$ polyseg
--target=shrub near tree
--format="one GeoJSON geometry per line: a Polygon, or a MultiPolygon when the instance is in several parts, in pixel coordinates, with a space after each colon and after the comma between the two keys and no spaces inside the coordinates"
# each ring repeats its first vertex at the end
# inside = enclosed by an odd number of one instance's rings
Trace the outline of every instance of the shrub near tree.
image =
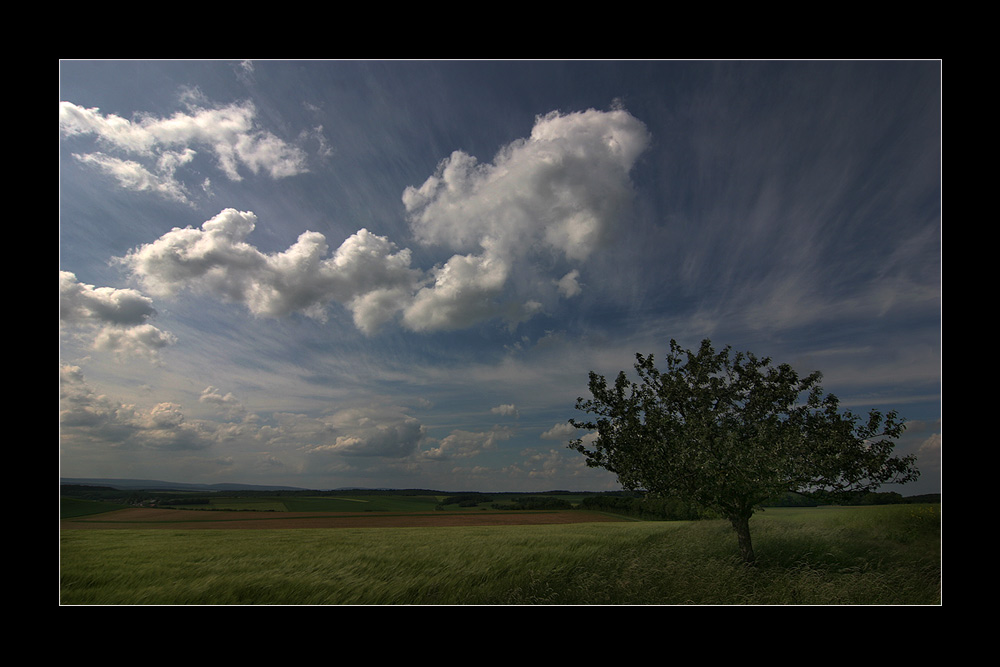
{"type": "Polygon", "coordinates": [[[597,433],[592,443],[581,437],[568,445],[586,456],[588,466],[604,468],[616,474],[623,488],[691,502],[727,518],[735,530],[743,560],[750,565],[755,559],[748,520],[761,504],[786,492],[824,492],[830,496],[873,491],[886,482],[905,483],[918,477],[914,456],[893,456],[894,443],[906,426],[896,413],[871,410],[865,419],[840,409],[838,398],[821,390],[819,371],[802,378],[788,364],[772,365],[770,359],[725,348],[717,353],[707,338],[697,351],[684,350],[672,339],[663,372],[656,367],[653,356],[636,355],[637,383],[621,371],[612,385],[594,371],[589,374],[590,399],[578,398],[577,409],[593,416],[587,421],[569,420],[574,427],[597,433]]]}

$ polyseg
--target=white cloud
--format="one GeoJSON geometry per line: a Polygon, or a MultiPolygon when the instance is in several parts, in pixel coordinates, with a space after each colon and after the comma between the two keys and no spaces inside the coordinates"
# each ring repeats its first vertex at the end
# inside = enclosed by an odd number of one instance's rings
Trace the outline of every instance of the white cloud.
{"type": "Polygon", "coordinates": [[[558,423],[543,433],[539,436],[543,439],[563,441],[567,442],[574,439],[578,436],[579,430],[575,427],[568,423],[558,423]]]}
{"type": "Polygon", "coordinates": [[[426,429],[419,420],[402,412],[389,409],[348,409],[314,421],[313,427],[321,426],[323,439],[307,448],[311,454],[335,454],[347,456],[375,456],[389,458],[405,458],[416,452],[425,435],[426,429]]]}
{"type": "Polygon", "coordinates": [[[436,446],[428,448],[421,452],[421,456],[426,459],[437,460],[449,460],[459,458],[468,458],[496,448],[497,443],[513,437],[512,431],[505,428],[495,427],[489,431],[475,432],[457,429],[439,441],[436,446]]]}
{"type": "Polygon", "coordinates": [[[592,489],[596,486],[607,486],[615,480],[613,474],[587,467],[584,459],[565,449],[554,449],[542,450],[526,449],[521,451],[522,460],[504,467],[501,472],[511,480],[547,480],[545,484],[586,484],[586,488],[592,489]]]}
{"type": "Polygon", "coordinates": [[[159,350],[176,343],[176,339],[172,334],[159,330],[148,322],[156,313],[152,306],[152,299],[135,290],[93,286],[79,282],[74,273],[60,271],[60,315],[63,326],[95,330],[93,345],[94,349],[110,351],[124,358],[143,357],[156,363],[159,350]]]}
{"type": "Polygon", "coordinates": [[[492,317],[498,312],[494,300],[501,292],[508,278],[510,267],[504,258],[485,254],[481,256],[471,255],[455,255],[441,267],[434,269],[433,283],[429,286],[421,288],[404,310],[403,321],[410,328],[417,331],[428,331],[463,328],[492,317]]]}
{"type": "MultiPolygon", "coordinates": [[[[457,329],[504,313],[511,306],[498,300],[514,272],[525,277],[519,282],[529,290],[542,289],[528,260],[550,262],[553,251],[565,261],[583,261],[603,243],[614,236],[633,195],[628,173],[650,140],[645,125],[624,111],[589,111],[564,115],[554,112],[537,119],[531,136],[502,148],[491,165],[457,150],[419,187],[407,187],[402,197],[415,238],[424,245],[438,245],[460,252],[435,271],[434,282],[421,290],[403,317],[409,327],[420,330],[457,329]]],[[[563,297],[579,293],[578,274],[569,273],[555,283],[563,297]]],[[[516,310],[522,318],[540,310],[539,293],[512,296],[522,304],[532,301],[531,311],[516,310]]]]}
{"type": "MultiPolygon", "coordinates": [[[[472,157],[456,151],[421,188],[407,188],[403,197],[415,237],[422,244],[440,244],[458,252],[426,273],[411,266],[411,252],[363,228],[344,241],[330,258],[326,238],[318,232],[305,232],[284,252],[266,255],[246,241],[258,222],[255,214],[227,208],[199,228],[177,228],[127,254],[123,261],[151,294],[167,296],[187,287],[243,304],[259,316],[278,317],[297,312],[324,321],[331,300],[349,309],[358,328],[368,334],[398,317],[404,328],[427,332],[463,328],[494,318],[503,318],[511,328],[545,310],[545,303],[562,296],[571,297],[581,292],[578,268],[566,272],[565,263],[583,260],[614,233],[633,194],[628,173],[649,140],[644,125],[625,111],[591,111],[565,115],[554,113],[538,118],[532,136],[503,148],[493,164],[480,164],[472,157]],[[549,275],[561,263],[561,280],[549,275]]],[[[169,128],[154,124],[141,130],[182,142],[198,135],[187,118],[175,118],[169,128]]],[[[109,135],[143,146],[121,122],[103,119],[109,135]]],[[[75,107],[72,116],[80,126],[102,120],[75,107]]],[[[268,141],[256,142],[265,154],[268,141]]]]}
{"type": "Polygon", "coordinates": [[[152,363],[159,363],[159,351],[176,343],[176,337],[149,324],[144,324],[126,328],[110,326],[105,327],[100,330],[94,340],[94,349],[109,351],[116,355],[120,360],[126,360],[138,357],[145,358],[152,363]]]}
{"type": "Polygon", "coordinates": [[[193,151],[188,151],[181,154],[171,153],[160,158],[154,171],[136,161],[113,157],[101,152],[86,154],[75,154],[74,157],[83,163],[94,166],[115,178],[123,189],[137,191],[150,191],[165,198],[183,203],[190,203],[189,196],[185,187],[175,176],[176,168],[193,157],[193,151]]]}
{"type": "Polygon", "coordinates": [[[918,450],[921,456],[926,456],[931,455],[937,458],[940,458],[941,448],[941,433],[935,433],[926,439],[920,446],[918,450]]]}
{"type": "Polygon", "coordinates": [[[625,111],[602,112],[591,110],[563,115],[556,112],[538,118],[530,137],[503,147],[492,164],[484,164],[460,151],[454,152],[420,188],[408,187],[402,196],[415,234],[422,243],[443,245],[457,250],[472,250],[490,244],[504,254],[524,251],[539,241],[573,259],[585,259],[620,219],[620,212],[633,196],[628,174],[650,138],[644,125],[625,111]]]}
{"type": "Polygon", "coordinates": [[[491,413],[506,416],[518,417],[519,414],[517,408],[514,404],[502,404],[491,409],[491,413]]]}
{"type": "Polygon", "coordinates": [[[567,298],[575,297],[582,292],[582,288],[579,282],[580,270],[574,269],[561,278],[557,283],[558,290],[561,295],[567,298]]]}
{"type": "Polygon", "coordinates": [[[224,395],[216,387],[210,386],[203,390],[199,398],[199,402],[211,406],[225,416],[232,418],[246,418],[248,415],[246,409],[240,401],[230,392],[224,395]]]}
{"type": "Polygon", "coordinates": [[[182,289],[192,289],[244,304],[257,316],[276,317],[299,312],[319,320],[325,320],[327,305],[332,301],[340,302],[353,311],[358,328],[370,332],[392,317],[418,280],[420,273],[410,267],[409,250],[398,251],[391,242],[364,229],[349,237],[330,258],[325,236],[316,232],[305,232],[286,251],[268,255],[244,241],[255,227],[257,219],[253,213],[227,209],[198,228],[173,229],[154,242],[133,250],[121,260],[152,294],[171,295],[182,289]]]}
{"type": "Polygon", "coordinates": [[[162,402],[146,407],[123,403],[94,391],[86,382],[79,366],[62,365],[61,372],[60,414],[61,437],[67,445],[110,443],[125,449],[200,450],[228,443],[237,443],[245,453],[255,452],[297,459],[306,454],[310,460],[324,462],[341,457],[380,457],[388,459],[404,459],[416,454],[426,438],[426,427],[416,418],[395,407],[347,409],[319,417],[292,413],[275,413],[266,421],[248,411],[230,392],[225,394],[211,385],[201,392],[199,402],[212,406],[225,418],[240,421],[220,421],[188,418],[182,405],[171,402],[162,402]]]}
{"type": "Polygon", "coordinates": [[[151,299],[132,289],[119,289],[108,287],[97,287],[79,282],[72,272],[60,271],[60,313],[62,321],[70,323],[87,323],[116,324],[126,326],[142,324],[149,318],[155,315],[151,299]]]}
{"type": "Polygon", "coordinates": [[[216,431],[210,423],[187,420],[178,404],[165,402],[157,404],[148,409],[141,409],[134,405],[120,403],[104,395],[96,394],[86,382],[79,367],[64,365],[61,369],[60,414],[61,438],[69,442],[106,442],[122,448],[147,448],[163,450],[198,450],[210,447],[218,440],[216,431]]]}
{"type": "Polygon", "coordinates": [[[108,155],[101,151],[75,155],[83,162],[94,165],[115,177],[122,187],[133,190],[152,191],[172,200],[189,201],[187,190],[177,176],[178,168],[190,162],[199,150],[205,150],[214,156],[218,168],[232,181],[242,180],[241,170],[278,179],[306,172],[306,157],[303,151],[258,126],[256,108],[249,102],[216,108],[206,108],[191,104],[186,112],[179,112],[168,118],[159,118],[145,113],[130,121],[114,114],[104,115],[96,108],[85,108],[64,100],[60,105],[60,126],[65,136],[95,136],[99,145],[128,156],[128,158],[108,155]]]}
{"type": "Polygon", "coordinates": [[[579,474],[584,471],[584,464],[576,457],[572,457],[564,450],[551,449],[543,452],[524,452],[528,455],[523,463],[529,477],[536,478],[551,479],[579,474]]]}

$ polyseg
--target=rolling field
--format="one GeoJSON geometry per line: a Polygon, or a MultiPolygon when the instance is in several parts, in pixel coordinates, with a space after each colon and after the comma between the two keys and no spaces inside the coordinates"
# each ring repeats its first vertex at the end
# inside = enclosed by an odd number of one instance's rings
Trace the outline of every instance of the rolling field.
{"type": "Polygon", "coordinates": [[[741,565],[733,531],[725,521],[673,522],[637,522],[581,512],[484,512],[344,513],[295,513],[267,518],[265,513],[126,510],[64,520],[61,535],[61,604],[373,605],[670,604],[885,604],[940,605],[940,505],[901,505],[881,507],[770,509],[751,520],[759,560],[755,569],[741,565]]]}

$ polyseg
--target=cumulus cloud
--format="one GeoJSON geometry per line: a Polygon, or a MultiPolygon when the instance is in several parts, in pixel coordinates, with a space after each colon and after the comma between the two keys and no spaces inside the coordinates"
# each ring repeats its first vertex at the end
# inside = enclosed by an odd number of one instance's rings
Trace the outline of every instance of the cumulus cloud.
{"type": "Polygon", "coordinates": [[[490,165],[460,151],[455,151],[421,187],[407,187],[402,198],[418,240],[459,250],[485,249],[490,244],[504,254],[522,252],[539,242],[574,259],[585,259],[611,231],[632,194],[628,173],[648,144],[649,138],[645,125],[623,110],[604,112],[592,110],[564,115],[556,112],[538,118],[530,137],[504,147],[490,165]]]}
{"type": "Polygon", "coordinates": [[[135,290],[106,287],[98,287],[80,282],[72,272],[60,271],[60,322],[65,326],[96,331],[93,342],[94,349],[107,350],[123,357],[143,357],[156,362],[160,350],[176,342],[176,338],[171,334],[158,329],[147,321],[156,315],[150,298],[135,290]]]}
{"type": "Polygon", "coordinates": [[[203,390],[199,398],[199,402],[211,406],[222,415],[235,419],[248,418],[248,412],[241,402],[230,392],[223,395],[220,390],[215,387],[210,386],[203,390]]]}
{"type": "Polygon", "coordinates": [[[168,199],[189,202],[189,192],[177,175],[177,169],[190,162],[199,151],[204,150],[214,157],[217,167],[232,181],[242,180],[241,170],[278,179],[306,172],[306,158],[303,151],[258,126],[256,107],[248,101],[216,108],[196,105],[196,96],[189,96],[190,103],[186,112],[178,112],[166,119],[146,114],[131,120],[113,114],[103,115],[98,108],[85,108],[67,101],[60,102],[60,128],[66,137],[94,136],[101,147],[119,154],[113,155],[101,150],[74,155],[80,160],[113,176],[122,187],[133,190],[152,191],[168,199]]]}
{"type": "Polygon", "coordinates": [[[159,364],[159,351],[176,343],[176,337],[149,324],[144,324],[126,328],[114,327],[103,327],[95,337],[93,345],[94,349],[112,352],[116,356],[123,360],[140,357],[145,359],[154,364],[159,364]]]}
{"type": "Polygon", "coordinates": [[[202,225],[201,229],[175,228],[155,241],[133,250],[121,260],[151,294],[171,295],[183,288],[209,293],[226,300],[242,303],[258,316],[277,317],[298,312],[322,321],[327,317],[327,305],[333,300],[352,310],[357,327],[364,331],[372,331],[392,317],[412,291],[421,274],[410,266],[410,250],[399,250],[385,238],[362,229],[350,237],[330,257],[325,237],[317,232],[304,232],[291,247],[281,253],[265,254],[245,241],[256,225],[258,218],[253,213],[227,209],[202,225]]]}
{"type": "MultiPolygon", "coordinates": [[[[625,111],[590,111],[563,115],[555,112],[538,119],[530,137],[503,148],[491,165],[455,151],[420,188],[407,187],[402,199],[417,243],[442,246],[456,254],[426,271],[411,266],[411,251],[363,228],[350,237],[330,256],[326,237],[317,232],[305,231],[290,248],[280,253],[265,254],[246,241],[258,222],[255,214],[227,208],[198,228],[177,228],[127,254],[123,261],[148,292],[157,295],[175,294],[180,289],[196,289],[245,305],[258,316],[277,317],[296,312],[324,321],[328,304],[335,301],[349,310],[358,329],[370,334],[394,319],[410,330],[427,332],[463,328],[498,317],[512,327],[544,311],[546,301],[576,296],[582,291],[579,269],[566,270],[566,264],[584,260],[617,231],[633,194],[628,174],[650,139],[644,125],[625,111]]],[[[131,143],[142,145],[127,126],[119,129],[131,143]]]]}
{"type": "Polygon", "coordinates": [[[404,310],[403,321],[408,327],[417,331],[427,331],[462,328],[491,317],[496,313],[496,306],[491,299],[499,295],[508,278],[511,268],[505,258],[489,254],[479,255],[455,255],[442,266],[434,269],[433,283],[429,286],[421,288],[404,310]]]}
{"type": "MultiPolygon", "coordinates": [[[[616,225],[621,222],[633,195],[629,173],[650,140],[645,125],[623,110],[604,112],[592,110],[569,114],[552,113],[538,118],[530,137],[505,146],[491,163],[483,163],[461,151],[454,151],[420,187],[407,187],[402,197],[415,238],[422,244],[442,246],[460,252],[435,271],[433,282],[422,289],[404,314],[404,321],[415,330],[454,329],[511,311],[510,306],[499,299],[512,274],[532,275],[527,258],[538,260],[553,253],[568,261],[583,261],[614,234],[616,225]]],[[[573,296],[579,293],[578,275],[571,272],[556,283],[561,296],[573,296]]],[[[527,317],[540,309],[537,293],[522,299],[518,317],[527,317]]]]}
{"type": "Polygon", "coordinates": [[[566,298],[580,294],[579,269],[573,269],[556,281],[545,274],[554,268],[553,254],[568,263],[586,260],[601,244],[613,238],[631,203],[633,192],[629,174],[651,138],[642,123],[622,109],[605,112],[593,110],[567,114],[555,112],[537,118],[530,136],[502,148],[492,163],[483,163],[461,151],[454,151],[420,187],[407,187],[402,198],[415,239],[423,245],[444,247],[458,253],[432,272],[432,281],[421,288],[403,313],[403,321],[410,329],[428,331],[461,328],[486,319],[501,317],[514,325],[542,311],[554,285],[557,295],[566,298]]]}

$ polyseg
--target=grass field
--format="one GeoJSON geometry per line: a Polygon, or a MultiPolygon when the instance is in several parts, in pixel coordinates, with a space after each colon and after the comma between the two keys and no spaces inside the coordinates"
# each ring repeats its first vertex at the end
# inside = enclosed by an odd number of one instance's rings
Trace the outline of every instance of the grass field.
{"type": "Polygon", "coordinates": [[[60,514],[61,518],[73,518],[91,516],[126,508],[129,506],[116,503],[95,501],[87,501],[70,498],[62,498],[60,502],[60,514]]]}
{"type": "Polygon", "coordinates": [[[759,564],[753,569],[740,564],[734,531],[723,521],[578,523],[569,525],[227,530],[63,530],[61,536],[61,604],[266,604],[274,605],[519,604],[898,604],[931,605],[940,603],[940,505],[895,505],[882,507],[774,509],[756,515],[751,522],[759,564]]]}

